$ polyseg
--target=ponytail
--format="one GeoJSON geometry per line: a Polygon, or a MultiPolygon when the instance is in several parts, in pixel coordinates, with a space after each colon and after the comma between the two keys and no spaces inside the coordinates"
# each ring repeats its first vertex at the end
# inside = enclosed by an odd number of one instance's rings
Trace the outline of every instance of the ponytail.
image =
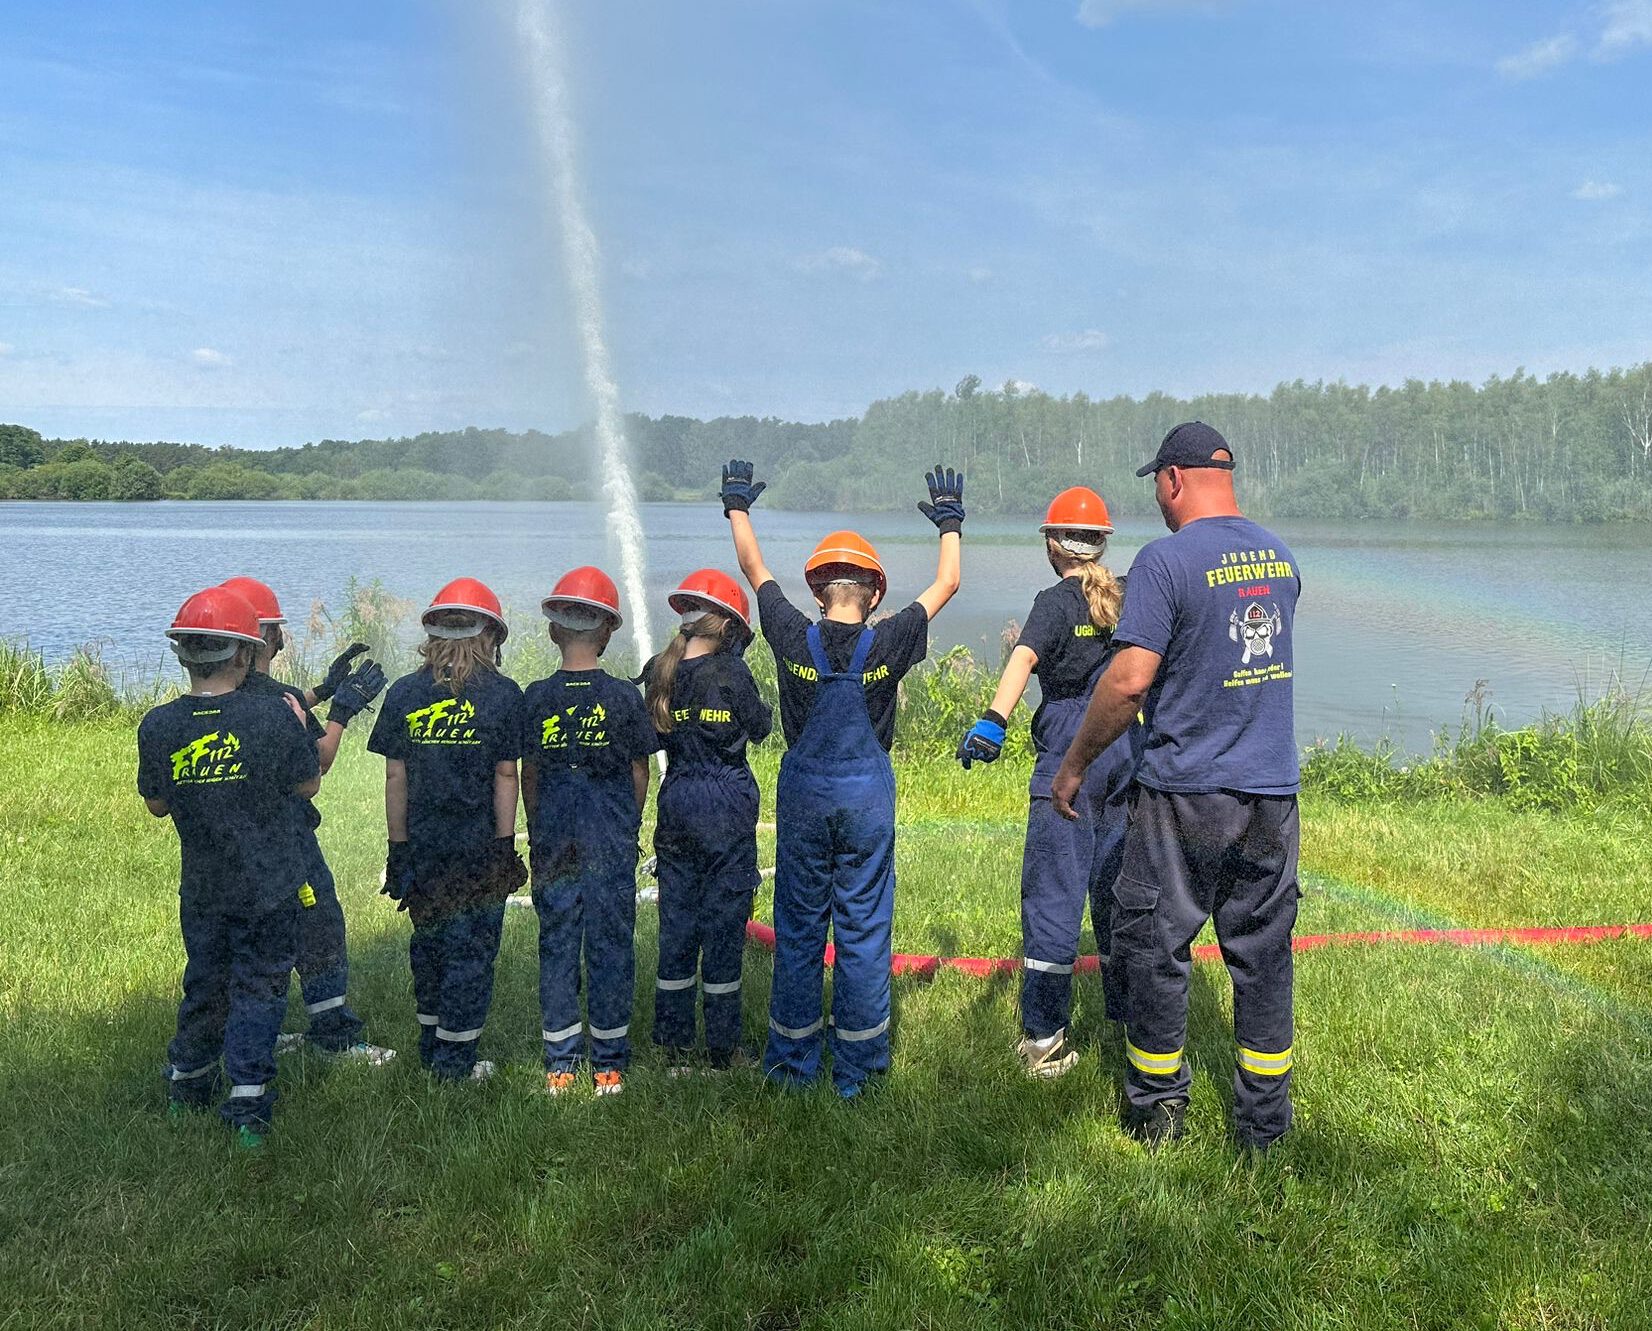
{"type": "Polygon", "coordinates": [[[1111,570],[1100,561],[1105,551],[1105,536],[1094,553],[1076,553],[1052,537],[1046,539],[1051,561],[1063,575],[1076,567],[1082,590],[1088,605],[1092,624],[1099,630],[1110,634],[1117,625],[1122,605],[1123,587],[1111,570]]]}
{"type": "Polygon", "coordinates": [[[1097,629],[1109,633],[1117,626],[1122,604],[1122,586],[1110,569],[1095,557],[1081,562],[1079,570],[1080,582],[1090,610],[1091,621],[1097,629]]]}
{"type": "Polygon", "coordinates": [[[733,621],[730,616],[709,611],[692,622],[684,623],[661,653],[654,659],[645,690],[645,701],[656,732],[663,735],[673,730],[671,694],[677,672],[692,638],[716,639],[720,646],[727,641],[733,621]]]}

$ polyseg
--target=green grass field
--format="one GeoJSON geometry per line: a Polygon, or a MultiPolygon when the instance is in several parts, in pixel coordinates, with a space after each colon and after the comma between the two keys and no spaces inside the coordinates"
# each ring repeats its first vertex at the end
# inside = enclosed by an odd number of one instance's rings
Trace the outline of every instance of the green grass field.
{"type": "MultiPolygon", "coordinates": [[[[932,984],[896,981],[895,1068],[882,1091],[857,1103],[771,1091],[754,1075],[669,1082],[645,1041],[623,1097],[547,1102],[540,1087],[534,916],[510,911],[484,1050],[505,1068],[485,1087],[434,1087],[418,1069],[403,919],[376,890],[383,849],[379,767],[353,734],[320,799],[353,940],[353,999],[375,1038],[407,1051],[387,1070],[331,1066],[307,1054],[285,1063],[277,1131],[261,1158],[236,1153],[216,1121],[167,1122],[160,1078],[180,974],[174,833],[135,797],[131,724],[60,725],[11,713],[0,736],[0,902],[0,1326],[970,1327],[1628,1327],[1652,1325],[1652,945],[1632,941],[1554,949],[1361,948],[1305,953],[1298,962],[1298,1128],[1265,1162],[1240,1165],[1224,1139],[1230,1055],[1225,974],[1199,966],[1193,996],[1194,1099],[1186,1143],[1149,1157],[1115,1126],[1120,1056],[1092,978],[1078,983],[1076,1023],[1086,1057],[1066,1080],[1033,1085],[1017,1074],[1015,984],[944,975],[932,984]]],[[[1614,811],[1523,812],[1497,800],[1346,803],[1306,799],[1302,932],[1437,924],[1595,923],[1652,918],[1652,848],[1643,817],[1614,811]]],[[[902,764],[897,950],[1014,955],[1025,769],[1007,764],[968,773],[941,761],[902,764]]],[[[647,1032],[652,998],[653,912],[639,910],[637,1032],[647,1032]]],[[[746,969],[748,1032],[760,1038],[771,960],[753,949],[746,969]]]]}

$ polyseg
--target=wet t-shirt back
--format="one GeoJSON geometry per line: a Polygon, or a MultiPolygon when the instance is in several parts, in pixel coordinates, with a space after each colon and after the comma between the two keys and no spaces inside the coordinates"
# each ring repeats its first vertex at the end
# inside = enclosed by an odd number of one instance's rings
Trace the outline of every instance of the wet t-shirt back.
{"type": "Polygon", "coordinates": [[[700,767],[746,768],[747,743],[761,743],[773,729],[772,710],[759,693],[749,668],[740,657],[726,652],[680,661],[671,686],[672,729],[660,737],[672,770],[700,767]]]}
{"type": "Polygon", "coordinates": [[[399,678],[387,691],[367,745],[370,751],[404,763],[407,771],[407,835],[417,863],[442,864],[472,860],[492,844],[495,828],[493,801],[495,765],[517,759],[518,712],[522,693],[514,681],[492,670],[471,675],[458,698],[427,669],[399,678]]]}
{"type": "MultiPolygon", "coordinates": [[[[247,675],[240,688],[243,693],[292,699],[303,709],[306,729],[312,741],[318,742],[326,735],[325,727],[306,701],[305,691],[278,680],[260,670],[252,669],[247,675]]],[[[313,829],[321,825],[322,817],[314,802],[307,799],[304,803],[309,824],[313,829]]]]}
{"type": "MultiPolygon", "coordinates": [[[[771,580],[759,588],[757,596],[762,631],[775,655],[783,732],[788,744],[796,744],[812,709],[818,674],[807,645],[807,631],[812,621],[788,601],[777,582],[771,580]]],[[[928,614],[916,601],[895,614],[872,625],[874,637],[862,676],[868,713],[879,742],[886,751],[892,746],[900,680],[928,654],[928,614]]],[[[821,620],[822,649],[834,671],[847,668],[864,626],[821,620]]]]}
{"type": "Polygon", "coordinates": [[[1016,644],[1031,649],[1038,658],[1033,671],[1040,687],[1040,700],[1031,728],[1036,752],[1042,755],[1058,746],[1063,754],[1077,726],[1049,724],[1051,707],[1089,697],[1093,682],[1112,646],[1112,632],[1094,625],[1080,579],[1070,576],[1039,592],[1016,644]]]}
{"type": "Polygon", "coordinates": [[[660,745],[637,686],[598,669],[577,671],[563,670],[530,685],[524,693],[520,719],[520,746],[523,758],[536,764],[539,774],[537,807],[530,812],[530,834],[536,846],[545,843],[571,811],[558,808],[558,772],[580,771],[582,777],[623,794],[632,818],[640,818],[631,784],[633,762],[657,751],[660,745]]]}
{"type": "Polygon", "coordinates": [[[1294,615],[1301,584],[1294,557],[1278,536],[1246,518],[1201,518],[1141,549],[1131,569],[1115,642],[1140,646],[1164,657],[1145,707],[1146,749],[1136,778],[1144,785],[1172,792],[1236,791],[1272,795],[1296,793],[1300,779],[1293,710],[1294,615]]]}
{"type": "Polygon", "coordinates": [[[260,911],[295,900],[306,874],[304,803],[293,789],[318,775],[316,745],[281,698],[234,692],[210,697],[183,696],[153,709],[141,721],[138,734],[138,791],[144,797],[167,803],[181,846],[180,894],[190,907],[235,911],[260,911]]]}

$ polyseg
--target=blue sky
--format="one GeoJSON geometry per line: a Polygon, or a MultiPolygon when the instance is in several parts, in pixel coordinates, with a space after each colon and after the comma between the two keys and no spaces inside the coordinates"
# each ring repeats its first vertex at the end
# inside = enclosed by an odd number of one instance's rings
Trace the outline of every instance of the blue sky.
{"type": "MultiPolygon", "coordinates": [[[[1652,1],[1331,4],[1262,0],[557,0],[589,211],[603,246],[609,336],[625,405],[639,411],[830,418],[907,388],[949,387],[966,373],[1094,394],[1260,389],[1297,377],[1382,382],[1635,363],[1652,357],[1652,1]]],[[[508,16],[490,0],[144,4],[9,0],[0,13],[0,415],[53,433],[266,445],[477,424],[561,428],[586,416],[554,219],[508,16]]]]}

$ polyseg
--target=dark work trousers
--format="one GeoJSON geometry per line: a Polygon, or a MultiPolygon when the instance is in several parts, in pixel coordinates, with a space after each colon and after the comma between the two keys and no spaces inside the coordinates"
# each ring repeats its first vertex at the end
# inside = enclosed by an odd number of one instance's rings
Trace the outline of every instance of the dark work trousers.
{"type": "Polygon", "coordinates": [[[407,902],[413,925],[409,953],[420,1034],[419,1049],[422,1064],[440,1079],[461,1080],[470,1077],[493,996],[495,964],[502,934],[504,901],[479,889],[481,870],[451,866],[418,876],[407,902]]]}
{"type": "Polygon", "coordinates": [[[247,1126],[259,1132],[268,1131],[276,1098],[274,1047],[284,1014],[288,982],[295,956],[297,898],[295,893],[273,909],[247,913],[181,904],[180,916],[186,960],[175,1035],[168,1049],[170,1098],[193,1108],[206,1108],[218,1097],[220,1058],[230,1086],[219,1112],[231,1126],[247,1126]]]}
{"type": "Polygon", "coordinates": [[[829,923],[835,944],[831,1039],[834,1085],[846,1095],[889,1066],[891,934],[894,887],[894,779],[889,757],[878,742],[865,702],[863,673],[873,634],[866,629],[845,672],[831,672],[816,625],[809,628],[808,641],[819,679],[811,712],[801,734],[782,759],[777,794],[777,856],[774,905],[776,941],[769,1035],[762,1065],[771,1080],[804,1085],[818,1077],[822,1044],[824,954],[829,923]]]}
{"type": "Polygon", "coordinates": [[[544,1061],[547,1071],[573,1071],[587,1055],[579,998],[582,953],[585,971],[590,1061],[594,1070],[625,1070],[630,1060],[629,1031],[635,984],[634,942],[639,813],[630,772],[593,779],[581,768],[559,770],[542,767],[539,776],[542,805],[548,783],[556,785],[555,807],[566,811],[555,842],[534,842],[532,899],[539,919],[540,991],[544,1061]]]}
{"type": "Polygon", "coordinates": [[[1137,762],[1131,733],[1120,737],[1090,765],[1073,806],[1079,817],[1068,821],[1052,808],[1050,785],[1088,705],[1089,694],[1043,705],[1039,714],[1038,739],[1040,751],[1032,776],[1021,885],[1022,956],[1021,1017],[1025,1034],[1043,1040],[1063,1030],[1070,1020],[1072,980],[1085,904],[1088,899],[1101,968],[1106,1017],[1123,1020],[1122,969],[1110,964],[1113,885],[1122,862],[1128,796],[1137,762]]]}
{"type": "Polygon", "coordinates": [[[314,906],[301,907],[298,918],[297,970],[309,1024],[308,1041],[323,1049],[338,1053],[359,1041],[364,1023],[346,1001],[348,970],[345,918],[337,896],[335,881],[313,830],[307,834],[308,850],[307,881],[315,896],[314,906]]]}
{"type": "Polygon", "coordinates": [[[653,1040],[664,1046],[686,1047],[695,1044],[695,992],[697,972],[703,999],[706,1048],[714,1053],[734,1050],[741,1032],[741,983],[745,933],[759,879],[755,830],[758,812],[758,787],[748,768],[716,764],[689,765],[673,763],[660,789],[655,840],[659,880],[659,949],[653,1040]]]}
{"type": "Polygon", "coordinates": [[[1125,961],[1128,1002],[1125,1086],[1130,1113],[1140,1118],[1162,1101],[1186,1099],[1192,1078],[1185,1057],[1191,944],[1208,918],[1212,919],[1232,982],[1236,1051],[1234,1128],[1241,1141],[1263,1145],[1284,1133],[1291,1123],[1290,1089],[1293,1039],[1291,938],[1297,911],[1299,817],[1296,797],[1227,792],[1179,794],[1138,786],[1132,797],[1123,864],[1115,889],[1114,956],[1125,961]]]}

